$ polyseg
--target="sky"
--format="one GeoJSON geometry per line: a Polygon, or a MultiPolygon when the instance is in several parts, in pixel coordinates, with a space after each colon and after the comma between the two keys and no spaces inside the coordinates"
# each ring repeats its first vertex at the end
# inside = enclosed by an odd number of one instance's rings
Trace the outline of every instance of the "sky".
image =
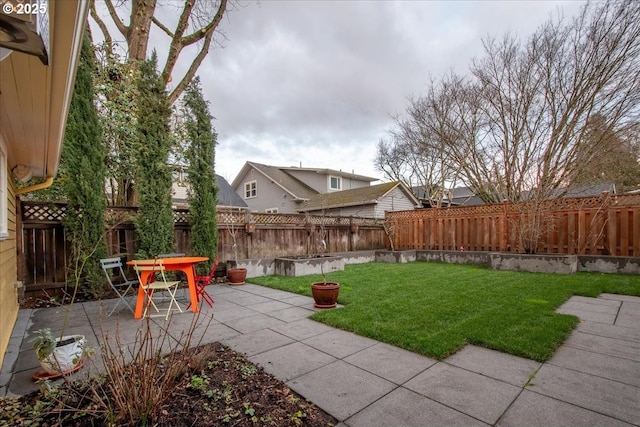
{"type": "MultiPolygon", "coordinates": [[[[509,32],[524,40],[552,15],[561,12],[567,17],[575,16],[584,2],[579,0],[559,1],[532,0],[497,1],[347,0],[293,1],[263,0],[259,2],[244,1],[227,13],[220,25],[216,44],[202,64],[199,71],[203,93],[208,102],[218,136],[215,171],[231,182],[247,161],[279,166],[297,166],[340,170],[385,180],[383,174],[375,169],[374,162],[378,141],[388,138],[395,117],[402,116],[408,105],[408,99],[425,93],[428,83],[451,70],[461,74],[466,73],[474,57],[483,56],[482,39],[500,37],[509,32]]],[[[152,31],[151,43],[156,47],[161,65],[168,41],[152,31]]],[[[165,22],[176,16],[175,8],[167,6],[159,13],[165,22]]],[[[189,59],[185,58],[175,69],[179,73],[189,59]]]]}

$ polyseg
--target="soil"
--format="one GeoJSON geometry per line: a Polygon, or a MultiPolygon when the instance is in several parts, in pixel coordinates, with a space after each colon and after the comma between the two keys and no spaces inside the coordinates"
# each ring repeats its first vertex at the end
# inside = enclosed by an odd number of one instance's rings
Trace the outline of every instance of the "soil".
{"type": "MultiPolygon", "coordinates": [[[[146,425],[159,427],[206,426],[333,426],[338,423],[335,419],[293,391],[286,385],[247,360],[245,356],[216,342],[199,347],[190,349],[188,368],[182,369],[179,377],[166,399],[154,406],[146,425]]],[[[116,398],[105,383],[63,382],[55,392],[44,395],[39,391],[14,399],[0,398],[0,425],[23,426],[30,425],[79,427],[117,425],[144,425],[140,419],[134,420],[126,414],[114,412],[115,424],[110,424],[104,410],[104,402],[109,402],[111,408],[117,407],[116,398]],[[97,389],[100,399],[92,397],[97,389]]]]}

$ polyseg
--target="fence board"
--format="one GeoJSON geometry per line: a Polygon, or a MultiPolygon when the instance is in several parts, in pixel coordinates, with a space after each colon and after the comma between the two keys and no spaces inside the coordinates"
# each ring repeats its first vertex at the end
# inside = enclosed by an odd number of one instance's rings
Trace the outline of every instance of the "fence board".
{"type": "Polygon", "coordinates": [[[396,229],[393,237],[395,249],[406,249],[458,250],[462,247],[466,250],[525,252],[522,237],[526,232],[526,225],[537,219],[540,233],[536,246],[538,253],[579,254],[596,254],[630,256],[640,256],[640,195],[610,196],[605,193],[597,197],[552,200],[545,203],[538,216],[528,205],[506,203],[468,207],[458,207],[436,208],[387,213],[387,222],[395,224],[396,229]],[[406,230],[421,230],[425,244],[421,244],[422,238],[406,230]]]}
{"type": "MultiPolygon", "coordinates": [[[[218,254],[222,263],[234,258],[234,235],[238,250],[238,258],[270,258],[288,255],[302,255],[319,252],[315,249],[315,238],[323,229],[326,233],[327,252],[342,252],[385,248],[388,242],[380,220],[367,218],[277,214],[247,214],[241,211],[219,210],[217,214],[218,228],[218,254]],[[253,231],[247,231],[246,225],[253,224],[253,231]]],[[[60,284],[64,282],[67,258],[70,248],[64,237],[64,229],[61,222],[66,210],[66,204],[29,202],[20,202],[22,231],[17,233],[19,253],[19,277],[27,286],[60,284]]],[[[137,208],[110,208],[104,213],[108,226],[104,233],[108,256],[121,256],[131,260],[137,252],[135,227],[133,221],[137,213],[137,208]]],[[[191,253],[190,232],[187,209],[174,210],[174,236],[175,252],[191,253]]]]}

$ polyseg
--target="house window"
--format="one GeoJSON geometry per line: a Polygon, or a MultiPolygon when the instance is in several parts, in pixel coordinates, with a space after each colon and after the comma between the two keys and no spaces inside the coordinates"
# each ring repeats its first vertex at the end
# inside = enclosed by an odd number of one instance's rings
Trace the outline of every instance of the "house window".
{"type": "Polygon", "coordinates": [[[3,145],[0,142],[0,240],[8,239],[8,175],[7,156],[3,145]]]}
{"type": "Polygon", "coordinates": [[[244,184],[245,192],[245,199],[252,198],[257,196],[257,181],[251,181],[244,184]]]}
{"type": "Polygon", "coordinates": [[[269,209],[265,209],[265,213],[270,214],[277,214],[278,212],[278,208],[267,208],[269,209]]]}
{"type": "Polygon", "coordinates": [[[341,190],[341,177],[331,176],[330,177],[330,190],[341,190]]]}

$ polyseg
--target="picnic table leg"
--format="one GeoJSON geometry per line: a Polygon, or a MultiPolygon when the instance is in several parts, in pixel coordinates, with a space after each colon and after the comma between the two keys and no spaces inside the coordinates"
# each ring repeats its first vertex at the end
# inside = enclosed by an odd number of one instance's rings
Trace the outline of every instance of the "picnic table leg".
{"type": "MultiPolygon", "coordinates": [[[[143,309],[145,296],[145,291],[140,283],[138,289],[138,294],[134,316],[135,319],[139,319],[142,318],[143,309]]],[[[150,271],[141,271],[141,279],[143,283],[147,283],[149,277],[152,272],[150,271]]]]}
{"type": "Polygon", "coordinates": [[[188,268],[184,268],[183,270],[187,277],[187,282],[188,282],[192,311],[196,314],[199,310],[198,298],[197,293],[195,281],[194,266],[189,266],[188,268]]]}

